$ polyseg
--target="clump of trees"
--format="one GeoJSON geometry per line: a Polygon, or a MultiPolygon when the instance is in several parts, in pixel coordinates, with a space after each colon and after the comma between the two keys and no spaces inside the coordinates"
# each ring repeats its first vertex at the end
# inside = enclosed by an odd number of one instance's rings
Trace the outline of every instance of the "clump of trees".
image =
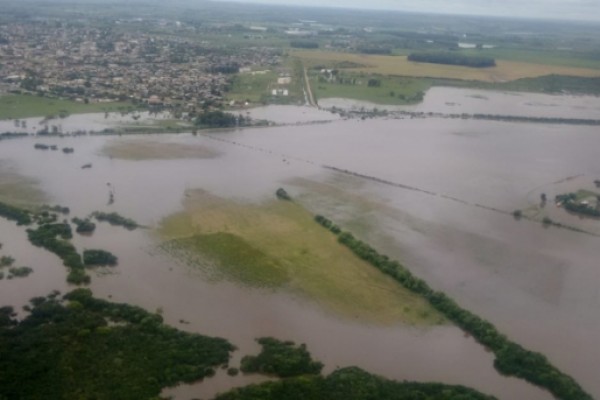
{"type": "Polygon", "coordinates": [[[20,322],[11,307],[0,307],[0,392],[3,399],[64,399],[85,398],[130,400],[159,398],[162,388],[183,382],[190,383],[213,375],[216,368],[227,363],[234,346],[224,339],[183,332],[163,324],[161,316],[130,305],[112,303],[94,298],[88,289],[78,289],[59,299],[55,295],[31,299],[30,314],[20,322]]]}
{"type": "Polygon", "coordinates": [[[101,222],[107,222],[112,225],[117,226],[121,226],[129,230],[134,230],[140,226],[133,220],[122,216],[115,212],[108,213],[96,211],[91,215],[97,220],[101,222]]]}
{"type": "Polygon", "coordinates": [[[561,203],[564,208],[569,211],[593,217],[600,217],[600,210],[589,205],[577,201],[577,193],[568,193],[566,194],[562,194],[555,196],[555,200],[557,203],[561,203]]]}
{"type": "Polygon", "coordinates": [[[495,397],[485,395],[475,390],[462,386],[457,386],[434,383],[400,382],[391,381],[364,371],[356,367],[350,367],[337,370],[328,376],[315,375],[290,378],[284,380],[268,382],[258,385],[251,385],[234,390],[216,397],[216,400],[290,400],[313,399],[348,400],[371,400],[375,399],[398,400],[427,400],[431,399],[440,400],[494,400],[495,397]]]}
{"type": "Polygon", "coordinates": [[[0,202],[0,216],[4,217],[4,218],[9,220],[14,221],[19,225],[30,225],[32,222],[31,214],[29,211],[16,207],[10,205],[2,202],[0,202]]]}
{"type": "Polygon", "coordinates": [[[283,188],[279,188],[276,192],[276,195],[278,199],[282,200],[291,201],[292,199],[290,195],[283,188]]]}
{"type": "Polygon", "coordinates": [[[85,272],[85,268],[81,257],[74,246],[69,241],[72,237],[72,233],[71,226],[67,223],[54,223],[52,224],[45,224],[40,226],[36,229],[28,229],[27,232],[29,241],[35,246],[44,248],[49,251],[55,254],[63,260],[63,264],[70,270],[67,276],[67,282],[74,284],[89,284],[91,279],[85,272]]]}
{"type": "Polygon", "coordinates": [[[246,356],[241,359],[241,371],[245,373],[261,373],[285,378],[295,376],[311,374],[315,375],[320,373],[323,367],[322,363],[313,360],[310,354],[307,350],[305,343],[297,346],[292,341],[282,341],[269,337],[257,338],[257,342],[262,346],[262,350],[258,356],[246,356]]]}
{"type": "Polygon", "coordinates": [[[496,63],[494,59],[489,57],[475,56],[469,56],[455,52],[424,52],[420,53],[412,53],[408,55],[408,61],[439,64],[454,65],[478,68],[495,67],[496,63]]]}
{"type": "Polygon", "coordinates": [[[90,250],[83,250],[83,263],[87,266],[113,266],[117,265],[118,260],[116,256],[109,252],[104,250],[97,250],[94,249],[90,250]]]}
{"type": "Polygon", "coordinates": [[[250,124],[250,120],[241,115],[237,116],[233,114],[224,112],[219,110],[213,111],[206,111],[199,115],[196,120],[195,124],[200,127],[211,128],[223,128],[239,126],[245,126],[250,124]]]}
{"type": "Polygon", "coordinates": [[[96,224],[91,221],[91,220],[87,218],[85,219],[81,219],[76,217],[72,219],[72,221],[76,226],[76,232],[82,234],[90,234],[94,232],[96,228],[96,224]]]}
{"type": "Polygon", "coordinates": [[[497,370],[504,374],[518,377],[545,388],[551,392],[556,398],[564,400],[592,400],[591,396],[583,390],[573,378],[557,369],[542,354],[528,350],[509,340],[504,334],[500,333],[494,325],[461,307],[444,293],[434,290],[424,281],[414,276],[411,272],[398,262],[380,254],[368,244],[354,237],[351,233],[343,231],[328,219],[317,214],[315,221],[336,234],[339,242],[347,247],[359,257],[391,277],[407,289],[422,296],[436,309],[462,329],[470,334],[480,343],[492,351],[496,357],[494,365],[497,370]]]}
{"type": "Polygon", "coordinates": [[[22,266],[20,267],[13,267],[9,268],[9,272],[8,279],[19,278],[21,278],[29,276],[33,271],[33,269],[27,266],[22,266]]]}

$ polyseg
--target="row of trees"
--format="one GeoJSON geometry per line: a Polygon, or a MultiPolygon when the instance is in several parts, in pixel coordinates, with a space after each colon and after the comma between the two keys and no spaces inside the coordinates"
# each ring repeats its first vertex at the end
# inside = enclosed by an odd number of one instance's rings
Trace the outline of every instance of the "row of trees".
{"type": "Polygon", "coordinates": [[[215,400],[313,400],[317,399],[338,400],[372,400],[376,399],[401,400],[494,400],[494,397],[485,395],[472,389],[462,386],[456,386],[433,383],[401,382],[390,381],[378,376],[370,374],[356,367],[351,367],[336,370],[326,378],[319,375],[301,376],[278,381],[267,382],[259,385],[251,385],[217,396],[215,400]]]}
{"type": "Polygon", "coordinates": [[[139,227],[139,224],[133,220],[122,216],[115,212],[108,213],[97,211],[91,215],[97,220],[101,222],[107,222],[112,225],[117,226],[121,226],[129,230],[133,230],[139,227]]]}
{"type": "Polygon", "coordinates": [[[240,126],[247,126],[251,124],[251,119],[242,115],[236,115],[218,110],[213,111],[205,111],[196,118],[195,124],[200,127],[205,128],[224,128],[240,126]]]}
{"type": "Polygon", "coordinates": [[[412,53],[407,56],[409,61],[429,63],[465,66],[477,68],[493,67],[497,65],[494,59],[489,57],[473,56],[469,56],[454,52],[425,52],[421,53],[412,53]]]}
{"type": "Polygon", "coordinates": [[[394,279],[408,289],[424,297],[435,308],[462,329],[472,335],[477,341],[491,350],[497,356],[493,364],[499,372],[521,378],[547,389],[557,398],[565,400],[592,400],[591,396],[583,390],[573,378],[565,374],[552,365],[542,354],[528,350],[511,341],[504,335],[498,331],[494,325],[463,308],[445,294],[434,290],[424,281],[416,277],[398,262],[380,254],[369,245],[356,238],[351,234],[343,231],[331,221],[323,216],[317,215],[314,220],[338,236],[338,241],[349,248],[358,256],[394,279]]]}

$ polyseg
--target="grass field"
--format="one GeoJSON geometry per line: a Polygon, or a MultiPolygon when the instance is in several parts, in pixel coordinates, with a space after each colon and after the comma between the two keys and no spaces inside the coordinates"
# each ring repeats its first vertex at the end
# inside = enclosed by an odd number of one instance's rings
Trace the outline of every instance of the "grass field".
{"type": "Polygon", "coordinates": [[[95,103],[85,104],[67,100],[51,99],[43,97],[28,95],[17,95],[9,94],[0,96],[0,120],[5,119],[17,119],[31,117],[43,117],[52,115],[56,116],[62,111],[72,114],[94,112],[117,111],[128,109],[134,109],[132,104],[123,102],[105,103],[95,103]]]}
{"type": "Polygon", "coordinates": [[[201,191],[191,191],[186,194],[185,211],[165,219],[158,231],[166,241],[165,249],[206,271],[209,276],[215,276],[209,265],[214,265],[223,277],[255,287],[278,288],[288,290],[316,301],[325,309],[350,318],[356,318],[368,322],[389,324],[399,322],[414,324],[433,324],[443,322],[443,318],[425,302],[358,258],[337,242],[335,237],[315,223],[311,214],[295,203],[275,200],[261,205],[241,204],[218,198],[201,191]]]}
{"type": "Polygon", "coordinates": [[[361,64],[355,68],[348,68],[347,71],[396,76],[443,78],[480,81],[485,82],[504,82],[524,78],[528,78],[554,74],[587,77],[600,77],[600,70],[524,62],[497,60],[497,66],[490,68],[473,68],[457,66],[409,62],[405,56],[398,56],[368,55],[337,52],[317,51],[293,51],[291,55],[300,59],[308,67],[320,65],[327,66],[339,65],[339,63],[348,63],[361,64]]]}
{"type": "Polygon", "coordinates": [[[314,94],[317,100],[321,98],[345,98],[371,102],[378,104],[388,104],[395,105],[412,104],[420,102],[424,93],[431,85],[425,80],[402,77],[386,77],[378,76],[374,78],[381,80],[381,85],[377,87],[368,87],[368,77],[361,77],[360,74],[348,74],[348,78],[354,79],[354,84],[331,83],[322,80],[315,74],[311,74],[311,86],[314,94]]]}

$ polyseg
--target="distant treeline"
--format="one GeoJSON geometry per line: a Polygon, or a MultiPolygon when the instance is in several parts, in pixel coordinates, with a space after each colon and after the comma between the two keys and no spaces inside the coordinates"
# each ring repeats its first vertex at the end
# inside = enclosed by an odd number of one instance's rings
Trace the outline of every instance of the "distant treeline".
{"type": "Polygon", "coordinates": [[[294,48],[298,48],[313,49],[319,48],[319,43],[315,41],[297,40],[290,42],[290,46],[294,48]]]}
{"type": "Polygon", "coordinates": [[[468,56],[454,52],[425,52],[421,53],[413,53],[409,54],[408,59],[409,61],[429,63],[440,64],[464,66],[478,68],[495,67],[496,63],[494,59],[489,57],[473,56],[468,56]]]}
{"type": "Polygon", "coordinates": [[[461,307],[457,303],[442,292],[435,291],[424,281],[416,277],[398,262],[380,254],[369,245],[356,238],[352,234],[342,231],[341,228],[325,217],[317,215],[314,220],[338,236],[338,241],[347,247],[359,257],[390,276],[407,289],[424,297],[431,305],[466,332],[470,334],[480,343],[492,351],[495,355],[494,366],[500,373],[518,377],[549,390],[556,398],[564,400],[592,400],[591,396],[583,390],[573,378],[565,374],[552,365],[542,354],[528,350],[518,344],[511,341],[503,334],[498,331],[494,325],[461,307]]]}

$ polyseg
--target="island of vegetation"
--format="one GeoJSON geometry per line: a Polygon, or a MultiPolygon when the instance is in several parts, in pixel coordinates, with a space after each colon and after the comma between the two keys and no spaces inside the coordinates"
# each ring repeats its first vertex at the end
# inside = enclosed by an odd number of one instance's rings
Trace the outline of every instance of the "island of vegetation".
{"type": "Polygon", "coordinates": [[[408,55],[408,61],[438,64],[454,65],[471,67],[476,68],[484,68],[497,66],[494,59],[489,57],[474,56],[466,55],[454,52],[420,52],[416,53],[412,53],[408,55]]]}
{"type": "Polygon", "coordinates": [[[598,194],[584,190],[579,190],[581,191],[557,195],[555,199],[556,204],[563,207],[566,210],[578,214],[591,217],[600,218],[600,194],[598,194]]]}
{"type": "Polygon", "coordinates": [[[73,237],[71,227],[68,223],[53,223],[41,225],[35,229],[28,229],[27,232],[29,240],[34,246],[41,247],[57,255],[63,260],[63,264],[69,269],[69,273],[67,277],[68,282],[74,284],[86,284],[90,283],[91,279],[85,272],[85,268],[81,256],[73,245],[69,240],[73,237]]]}
{"type": "Polygon", "coordinates": [[[214,374],[217,367],[226,365],[235,346],[223,339],[182,332],[163,324],[160,316],[129,305],[112,303],[94,298],[88,289],[78,289],[60,299],[55,295],[31,299],[30,313],[24,320],[18,321],[11,307],[0,307],[0,399],[69,399],[82,398],[103,400],[116,399],[128,400],[157,399],[162,389],[182,382],[191,383],[214,374]]]}
{"type": "Polygon", "coordinates": [[[3,280],[5,278],[5,274],[4,269],[8,269],[7,279],[20,278],[26,277],[32,273],[33,269],[27,266],[15,267],[12,265],[15,263],[15,259],[10,256],[4,255],[0,257],[0,280],[3,280]]]}
{"type": "Polygon", "coordinates": [[[108,213],[96,211],[91,215],[101,222],[107,222],[112,225],[117,226],[121,226],[129,230],[134,230],[140,226],[133,220],[122,216],[115,212],[108,213]]]}
{"type": "Polygon", "coordinates": [[[110,252],[103,250],[83,250],[83,262],[85,266],[115,266],[118,262],[118,258],[110,252]]]}
{"type": "Polygon", "coordinates": [[[344,231],[330,220],[317,214],[315,221],[335,234],[338,238],[338,242],[349,248],[352,252],[398,282],[404,287],[426,299],[433,307],[495,354],[494,366],[502,374],[519,377],[548,390],[558,399],[567,400],[592,400],[591,396],[571,377],[562,372],[552,365],[544,355],[526,349],[507,338],[504,334],[500,333],[494,325],[463,308],[445,294],[434,290],[424,281],[416,277],[406,268],[398,262],[378,253],[374,248],[344,231]]]}
{"type": "Polygon", "coordinates": [[[96,227],[96,224],[92,222],[87,218],[85,219],[81,219],[76,217],[72,219],[72,221],[76,226],[76,232],[82,234],[91,234],[95,231],[96,227]]]}
{"type": "Polygon", "coordinates": [[[322,363],[313,360],[305,345],[295,346],[294,342],[288,341],[282,341],[269,337],[257,338],[257,342],[262,346],[262,350],[258,356],[246,356],[241,359],[241,371],[245,373],[259,373],[277,376],[283,378],[302,375],[319,375],[323,367],[322,363]]]}

